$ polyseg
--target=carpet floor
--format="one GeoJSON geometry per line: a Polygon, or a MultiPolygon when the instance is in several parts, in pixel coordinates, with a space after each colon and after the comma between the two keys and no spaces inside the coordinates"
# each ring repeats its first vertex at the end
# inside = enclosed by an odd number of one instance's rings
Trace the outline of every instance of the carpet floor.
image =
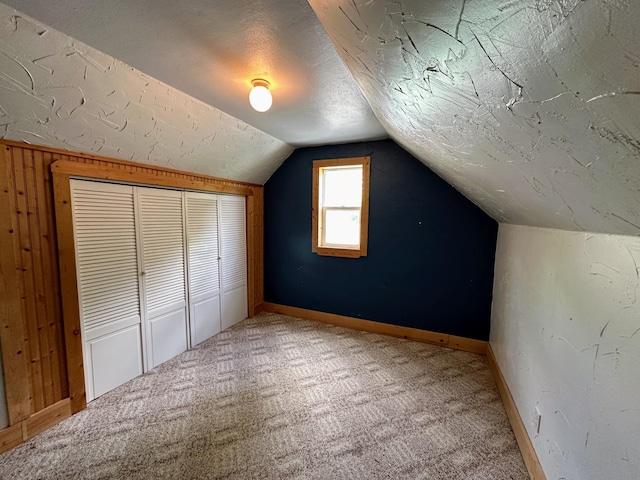
{"type": "Polygon", "coordinates": [[[90,403],[86,409],[0,457],[0,478],[7,479],[357,479],[525,479],[529,478],[484,356],[406,340],[361,332],[280,315],[265,314],[246,320],[90,403]]]}

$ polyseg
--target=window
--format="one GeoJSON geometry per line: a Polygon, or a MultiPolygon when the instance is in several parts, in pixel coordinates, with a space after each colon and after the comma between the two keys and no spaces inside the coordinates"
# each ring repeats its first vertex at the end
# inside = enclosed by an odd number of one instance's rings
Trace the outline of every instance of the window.
{"type": "Polygon", "coordinates": [[[356,258],[367,255],[367,246],[370,157],[365,157],[328,160],[317,160],[313,162],[312,251],[320,255],[356,258]]]}

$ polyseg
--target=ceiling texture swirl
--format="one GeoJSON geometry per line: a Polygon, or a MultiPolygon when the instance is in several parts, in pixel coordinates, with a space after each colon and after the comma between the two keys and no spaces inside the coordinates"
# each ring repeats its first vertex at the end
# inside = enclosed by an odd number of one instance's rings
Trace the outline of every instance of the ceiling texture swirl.
{"type": "Polygon", "coordinates": [[[640,2],[633,0],[466,0],[398,1],[356,0],[168,1],[6,0],[0,7],[0,136],[255,182],[263,183],[295,147],[349,142],[391,137],[498,221],[569,230],[638,235],[640,231],[640,36],[640,2]],[[271,111],[257,114],[247,103],[251,80],[260,77],[270,81],[274,102],[271,111]]]}

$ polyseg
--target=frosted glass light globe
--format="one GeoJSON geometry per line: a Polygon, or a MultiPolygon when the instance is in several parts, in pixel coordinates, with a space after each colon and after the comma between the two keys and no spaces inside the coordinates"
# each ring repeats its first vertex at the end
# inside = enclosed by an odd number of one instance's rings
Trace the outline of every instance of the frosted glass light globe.
{"type": "Polygon", "coordinates": [[[249,97],[249,101],[251,105],[256,111],[261,112],[265,112],[271,108],[272,104],[272,96],[270,92],[267,87],[269,83],[265,82],[266,86],[263,84],[255,84],[258,83],[254,81],[254,86],[251,91],[249,97]]]}

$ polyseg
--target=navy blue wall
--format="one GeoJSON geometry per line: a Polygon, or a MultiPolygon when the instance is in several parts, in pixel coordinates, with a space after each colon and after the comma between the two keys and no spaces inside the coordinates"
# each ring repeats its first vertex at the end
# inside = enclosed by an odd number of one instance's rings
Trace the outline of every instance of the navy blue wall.
{"type": "Polygon", "coordinates": [[[494,261],[498,224],[406,151],[390,140],[297,149],[265,184],[265,301],[483,340],[489,336],[494,261]],[[371,162],[368,257],[356,259],[319,256],[311,252],[312,160],[370,155],[371,162]]]}

